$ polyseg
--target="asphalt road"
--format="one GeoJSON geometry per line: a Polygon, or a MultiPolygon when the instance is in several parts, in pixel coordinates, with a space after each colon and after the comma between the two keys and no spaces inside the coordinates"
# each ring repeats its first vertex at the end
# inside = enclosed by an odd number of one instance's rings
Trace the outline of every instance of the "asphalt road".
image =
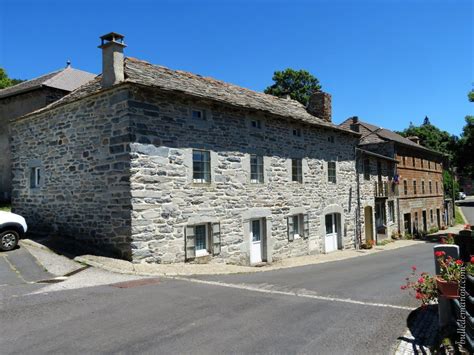
{"type": "Polygon", "coordinates": [[[467,219],[469,224],[474,225],[474,196],[470,196],[465,199],[466,200],[458,201],[457,202],[457,203],[461,208],[464,215],[467,219]]]}
{"type": "Polygon", "coordinates": [[[0,299],[0,348],[2,354],[16,353],[27,354],[58,353],[195,353],[200,354],[229,353],[275,353],[284,354],[303,353],[326,354],[388,354],[406,328],[406,320],[416,302],[399,288],[412,265],[417,265],[419,269],[433,272],[432,243],[413,246],[348,260],[256,274],[197,278],[180,280],[163,278],[148,285],[121,284],[121,288],[111,285],[56,291],[50,288],[36,289],[36,293],[0,299]]]}

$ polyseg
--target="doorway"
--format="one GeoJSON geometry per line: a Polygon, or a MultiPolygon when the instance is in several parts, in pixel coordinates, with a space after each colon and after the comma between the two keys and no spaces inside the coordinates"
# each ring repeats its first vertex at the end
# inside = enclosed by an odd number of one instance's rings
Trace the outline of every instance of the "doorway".
{"type": "Polygon", "coordinates": [[[325,238],[325,252],[328,253],[337,250],[339,246],[338,243],[338,239],[340,228],[340,213],[333,213],[325,215],[325,225],[326,229],[325,238]]]}
{"type": "Polygon", "coordinates": [[[373,212],[372,207],[368,206],[364,208],[364,212],[365,230],[365,234],[366,242],[368,243],[374,240],[373,233],[373,212]]]}
{"type": "Polygon", "coordinates": [[[263,262],[265,259],[263,251],[264,241],[264,218],[256,219],[250,221],[250,264],[257,264],[263,262]]]}
{"type": "Polygon", "coordinates": [[[423,232],[427,232],[427,211],[425,210],[423,210],[422,213],[423,232]]]}
{"type": "Polygon", "coordinates": [[[411,234],[411,214],[409,213],[405,213],[404,216],[404,233],[407,234],[411,234]]]}

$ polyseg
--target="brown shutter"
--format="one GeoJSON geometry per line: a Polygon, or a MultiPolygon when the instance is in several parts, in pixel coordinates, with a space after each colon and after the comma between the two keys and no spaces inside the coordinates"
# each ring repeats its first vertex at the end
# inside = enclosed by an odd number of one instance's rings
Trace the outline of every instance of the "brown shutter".
{"type": "Polygon", "coordinates": [[[212,228],[212,233],[211,231],[212,239],[212,246],[213,246],[212,250],[212,254],[215,255],[219,255],[221,251],[221,238],[220,227],[220,223],[213,223],[211,224],[212,228]]]}
{"type": "Polygon", "coordinates": [[[195,242],[194,227],[192,226],[187,226],[185,229],[185,244],[186,260],[193,259],[194,259],[196,254],[195,251],[195,242]]]}
{"type": "Polygon", "coordinates": [[[303,236],[305,239],[309,237],[309,214],[304,214],[303,217],[303,236]]]}
{"type": "Polygon", "coordinates": [[[288,218],[287,216],[288,232],[288,239],[289,241],[293,241],[294,239],[294,231],[293,220],[293,216],[289,216],[288,218]]]}

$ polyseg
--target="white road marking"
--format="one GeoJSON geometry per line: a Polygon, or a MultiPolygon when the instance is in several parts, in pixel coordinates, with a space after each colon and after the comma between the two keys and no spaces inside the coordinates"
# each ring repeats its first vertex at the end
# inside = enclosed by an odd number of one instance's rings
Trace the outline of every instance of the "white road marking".
{"type": "Polygon", "coordinates": [[[387,304],[359,301],[351,299],[323,296],[311,293],[311,291],[305,290],[285,291],[270,289],[263,289],[258,287],[245,284],[234,284],[215,281],[211,281],[181,277],[175,276],[177,277],[169,277],[173,279],[203,284],[223,287],[246,290],[248,291],[289,296],[293,296],[326,301],[338,302],[366,306],[387,308],[405,310],[411,311],[417,309],[412,307],[387,304]]]}

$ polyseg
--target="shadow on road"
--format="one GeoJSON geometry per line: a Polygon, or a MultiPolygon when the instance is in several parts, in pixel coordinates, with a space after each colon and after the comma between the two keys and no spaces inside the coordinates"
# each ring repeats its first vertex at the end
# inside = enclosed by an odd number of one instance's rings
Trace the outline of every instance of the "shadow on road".
{"type": "Polygon", "coordinates": [[[439,341],[438,333],[439,335],[438,318],[438,305],[430,305],[430,306],[418,308],[410,313],[407,319],[407,326],[411,334],[411,336],[407,334],[404,336],[397,338],[406,343],[405,347],[411,348],[415,354],[429,353],[428,349],[435,347],[439,341]]]}

